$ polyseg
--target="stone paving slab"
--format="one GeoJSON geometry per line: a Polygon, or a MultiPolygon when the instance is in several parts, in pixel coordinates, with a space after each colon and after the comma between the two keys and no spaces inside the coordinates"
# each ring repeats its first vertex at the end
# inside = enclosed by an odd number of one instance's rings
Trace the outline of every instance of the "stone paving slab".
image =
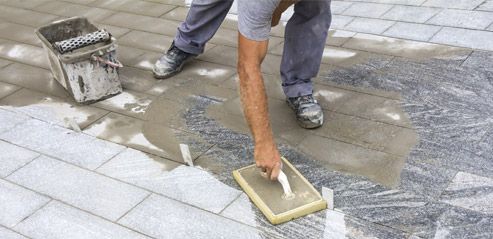
{"type": "Polygon", "coordinates": [[[176,7],[175,5],[171,5],[155,3],[146,1],[126,0],[121,0],[119,1],[93,1],[90,5],[114,10],[115,11],[120,11],[149,16],[158,17],[168,12],[176,7]]]}
{"type": "Polygon", "coordinates": [[[466,29],[447,27],[445,27],[437,33],[430,41],[436,43],[456,45],[464,47],[468,47],[480,49],[485,50],[493,50],[493,44],[490,40],[493,36],[493,32],[483,31],[475,31],[466,29]]]}
{"type": "Polygon", "coordinates": [[[421,41],[427,41],[431,39],[441,28],[441,27],[422,24],[408,23],[398,22],[384,32],[383,35],[392,37],[409,39],[421,41]]]}
{"type": "Polygon", "coordinates": [[[55,20],[59,19],[59,17],[55,15],[51,14],[41,13],[29,10],[11,7],[3,6],[0,9],[0,18],[9,21],[16,23],[37,27],[47,24],[55,20]]]}
{"type": "Polygon", "coordinates": [[[65,89],[65,88],[58,83],[53,78],[50,71],[36,67],[31,66],[22,64],[14,63],[0,70],[0,81],[7,83],[12,84],[35,91],[36,91],[62,98],[70,98],[69,93],[65,89]]]}
{"type": "Polygon", "coordinates": [[[493,186],[493,180],[489,178],[479,176],[463,172],[459,172],[441,195],[441,201],[448,203],[452,205],[465,208],[482,213],[491,215],[493,212],[493,207],[490,202],[493,200],[493,193],[491,189],[493,186]]]}
{"type": "Polygon", "coordinates": [[[240,192],[225,185],[204,171],[196,168],[187,166],[153,156],[147,155],[139,151],[128,149],[102,166],[97,171],[113,178],[119,179],[123,181],[143,187],[152,191],[214,213],[219,213],[228,205],[239,196],[240,192]]]}
{"type": "Polygon", "coordinates": [[[83,131],[90,135],[116,143],[125,145],[129,147],[178,162],[183,163],[181,152],[178,145],[182,143],[189,145],[193,160],[212,146],[193,134],[180,130],[164,126],[161,124],[139,120],[114,113],[111,113],[106,116],[85,130],[83,131]]]}
{"type": "Polygon", "coordinates": [[[44,154],[49,155],[86,168],[94,169],[123,150],[123,146],[118,145],[105,141],[100,140],[84,134],[75,132],[70,130],[34,119],[31,119],[0,135],[0,139],[25,147],[44,154]]]}
{"type": "Polygon", "coordinates": [[[25,115],[12,112],[1,109],[0,110],[0,123],[1,121],[0,128],[0,133],[2,133],[14,127],[19,124],[28,120],[29,120],[29,117],[25,116],[25,115]]]}
{"type": "Polygon", "coordinates": [[[169,199],[153,194],[121,219],[118,221],[122,224],[134,228],[139,231],[148,235],[159,238],[254,238],[263,238],[268,236],[248,226],[230,220],[169,199]]]}
{"type": "Polygon", "coordinates": [[[140,202],[150,193],[143,190],[129,185],[74,166],[54,159],[43,156],[36,159],[26,166],[7,177],[8,180],[24,186],[80,208],[93,213],[109,220],[115,221],[140,202]]]}
{"type": "Polygon", "coordinates": [[[0,82],[0,99],[1,99],[7,96],[20,89],[20,87],[11,84],[0,82]]]}
{"type": "Polygon", "coordinates": [[[86,6],[64,2],[56,1],[52,1],[40,5],[32,9],[34,10],[45,13],[66,17],[79,16],[87,17],[91,21],[98,21],[114,14],[116,12],[100,8],[91,8],[86,6]]]}
{"type": "Polygon", "coordinates": [[[49,63],[45,54],[44,50],[40,47],[35,46],[27,44],[6,40],[0,39],[0,45],[1,43],[0,52],[0,57],[10,60],[20,62],[31,65],[44,68],[49,70],[49,63]]]}
{"type": "Polygon", "coordinates": [[[78,238],[82,239],[91,238],[126,238],[130,239],[136,238],[143,239],[148,237],[139,233],[132,231],[127,228],[115,224],[106,220],[57,201],[52,201],[33,215],[16,226],[14,229],[34,239],[51,238],[55,239],[72,238],[78,238]]]}
{"type": "Polygon", "coordinates": [[[53,123],[63,127],[71,128],[71,121],[78,125],[80,129],[83,129],[109,112],[90,106],[86,106],[80,105],[70,99],[64,99],[41,93],[25,89],[21,89],[13,94],[0,100],[0,107],[13,111],[22,113],[34,118],[47,122],[53,123]]]}
{"type": "Polygon", "coordinates": [[[34,159],[39,156],[39,154],[23,148],[8,143],[0,140],[0,152],[3,152],[0,156],[0,178],[5,177],[26,164],[30,162],[34,159]]]}
{"type": "Polygon", "coordinates": [[[437,25],[454,27],[459,28],[484,29],[490,25],[493,21],[493,13],[477,11],[473,11],[450,9],[445,9],[435,16],[426,23],[437,25]]]}
{"type": "MultiPolygon", "coordinates": [[[[401,20],[401,21],[417,23],[423,23],[425,22],[437,14],[442,9],[436,8],[419,7],[413,6],[407,6],[397,5],[383,15],[382,18],[385,19],[397,21],[401,20]]],[[[436,24],[439,25],[441,24],[436,24]]]]}
{"type": "Polygon", "coordinates": [[[458,0],[427,0],[426,2],[421,5],[425,6],[429,6],[438,7],[449,8],[468,9],[472,10],[485,1],[483,0],[472,0],[468,1],[458,0]]]}
{"type": "Polygon", "coordinates": [[[345,26],[345,29],[356,32],[360,32],[374,34],[380,34],[384,32],[391,27],[394,23],[393,21],[390,21],[378,19],[356,18],[350,22],[350,23],[345,26]]]}
{"type": "Polygon", "coordinates": [[[27,237],[22,236],[22,235],[8,229],[0,226],[0,238],[7,239],[27,239],[27,237]]]}
{"type": "Polygon", "coordinates": [[[38,46],[41,46],[41,42],[38,37],[34,34],[32,33],[34,32],[36,28],[28,26],[15,23],[7,22],[3,22],[1,23],[0,24],[0,38],[11,40],[38,46]]]}
{"type": "Polygon", "coordinates": [[[1,179],[0,180],[0,201],[2,202],[0,205],[0,224],[6,227],[12,227],[30,215],[45,204],[51,199],[32,191],[26,189],[14,184],[1,179]]]}

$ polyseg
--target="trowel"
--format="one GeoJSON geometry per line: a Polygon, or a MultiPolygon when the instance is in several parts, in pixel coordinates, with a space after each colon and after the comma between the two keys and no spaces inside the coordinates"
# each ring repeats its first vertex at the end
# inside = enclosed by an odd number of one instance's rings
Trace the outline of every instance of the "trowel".
{"type": "Polygon", "coordinates": [[[298,170],[282,156],[282,169],[278,177],[278,181],[271,181],[257,168],[255,164],[233,171],[233,175],[235,179],[251,200],[261,211],[272,224],[278,224],[286,222],[296,218],[304,216],[327,208],[327,203],[318,192],[298,170]]]}

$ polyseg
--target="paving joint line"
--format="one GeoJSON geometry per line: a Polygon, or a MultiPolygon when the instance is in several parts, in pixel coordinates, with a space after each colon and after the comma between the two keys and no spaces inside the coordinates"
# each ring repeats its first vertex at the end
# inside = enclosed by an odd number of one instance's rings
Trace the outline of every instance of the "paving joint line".
{"type": "MultiPolygon", "coordinates": [[[[23,168],[27,166],[37,159],[41,157],[42,155],[43,154],[38,154],[38,155],[29,160],[30,161],[26,163],[21,166],[8,174],[7,175],[2,178],[5,179],[10,176],[19,171],[23,168]]],[[[9,142],[2,139],[0,139],[0,142],[4,142],[8,144],[14,145],[9,142]]],[[[31,150],[29,150],[32,152],[35,152],[31,150]]],[[[15,146],[19,147],[16,145],[15,145],[15,146]]]]}
{"type": "Polygon", "coordinates": [[[38,212],[42,210],[44,208],[51,202],[54,200],[51,197],[50,200],[49,200],[38,208],[34,210],[34,211],[17,223],[11,228],[13,228],[20,224],[29,218],[34,215],[38,212]]]}
{"type": "MultiPolygon", "coordinates": [[[[23,87],[13,84],[10,85],[16,86],[19,88],[9,93],[8,94],[1,97],[0,96],[0,101],[1,101],[6,98],[14,94],[23,89],[24,89],[23,87]]],[[[0,80],[0,82],[2,82],[6,84],[10,84],[11,83],[7,83],[0,80]]],[[[4,105],[0,105],[0,107],[2,106],[4,105]]]]}
{"type": "Polygon", "coordinates": [[[236,198],[234,199],[224,207],[221,211],[217,213],[218,215],[222,216],[221,214],[230,206],[237,200],[240,198],[243,193],[244,192],[241,192],[237,195],[239,196],[234,197],[236,198]]]}
{"type": "Polygon", "coordinates": [[[20,235],[25,237],[29,239],[33,239],[32,238],[25,235],[20,232],[17,231],[12,228],[10,228],[0,224],[0,228],[2,228],[6,229],[6,230],[20,235]]]}
{"type": "Polygon", "coordinates": [[[134,209],[139,205],[141,204],[153,194],[152,190],[151,192],[141,200],[136,204],[126,211],[123,215],[119,217],[115,220],[113,222],[117,223],[124,217],[130,213],[134,209]]]}
{"type": "MultiPolygon", "coordinates": [[[[191,204],[176,199],[164,194],[147,189],[138,185],[126,182],[120,179],[111,177],[105,174],[86,168],[80,166],[64,160],[54,156],[44,154],[35,150],[29,149],[40,154],[44,156],[80,169],[87,172],[93,173],[108,179],[114,180],[132,187],[137,188],[143,191],[163,197],[194,208],[207,213],[223,217],[223,216],[217,214],[207,210],[191,204]]],[[[46,197],[58,201],[63,202],[63,203],[101,218],[110,222],[110,220],[86,210],[78,207],[74,205],[68,203],[59,198],[52,197],[44,193],[39,192],[10,180],[11,179],[4,178],[3,180],[7,181],[18,186],[46,197]]],[[[197,167],[193,167],[195,168],[204,171],[204,172],[216,175],[215,173],[205,171],[205,170],[197,167]]],[[[28,149],[28,148],[9,142],[9,143],[25,149],[28,149]]],[[[232,219],[226,218],[230,220],[232,219]]]]}

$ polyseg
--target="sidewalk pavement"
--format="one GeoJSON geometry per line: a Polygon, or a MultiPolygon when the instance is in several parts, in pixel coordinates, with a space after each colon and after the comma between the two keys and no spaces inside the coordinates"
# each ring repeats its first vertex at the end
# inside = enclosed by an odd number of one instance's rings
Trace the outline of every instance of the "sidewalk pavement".
{"type": "Polygon", "coordinates": [[[326,210],[273,227],[249,200],[231,177],[232,170],[251,164],[253,145],[241,113],[236,74],[236,15],[230,14],[203,54],[180,74],[166,80],[155,80],[150,70],[154,62],[171,43],[177,26],[187,10],[182,0],[124,1],[67,0],[63,1],[38,0],[20,1],[0,0],[0,185],[0,238],[371,238],[490,238],[493,234],[493,115],[492,106],[493,52],[478,49],[491,49],[489,38],[489,1],[447,1],[447,9],[443,9],[445,1],[371,1],[376,3],[333,1],[334,29],[344,16],[352,19],[343,26],[355,28],[330,31],[314,94],[324,109],[327,120],[323,128],[308,131],[298,127],[291,111],[285,104],[279,81],[279,66],[283,43],[283,26],[274,28],[263,68],[274,132],[281,151],[319,191],[334,190],[334,210],[326,210]],[[90,105],[77,105],[52,77],[41,44],[33,33],[35,28],[55,20],[80,14],[85,15],[118,38],[119,58],[126,66],[119,72],[125,91],[118,96],[90,105]],[[439,29],[428,38],[416,39],[405,35],[383,36],[409,21],[439,29]],[[368,33],[360,22],[371,24],[383,16],[391,20],[388,30],[368,33]],[[180,156],[178,143],[189,144],[196,167],[186,166],[180,156]],[[473,22],[440,16],[456,9],[474,12],[473,22]],[[451,34],[448,24],[479,35],[451,34]],[[77,132],[70,127],[74,121],[83,132],[77,132]],[[420,14],[406,14],[414,5],[420,14]]]}

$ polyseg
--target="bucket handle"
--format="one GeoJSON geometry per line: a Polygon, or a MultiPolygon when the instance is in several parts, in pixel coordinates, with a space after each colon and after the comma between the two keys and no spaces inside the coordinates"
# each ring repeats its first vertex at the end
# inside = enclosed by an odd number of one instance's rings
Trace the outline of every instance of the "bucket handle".
{"type": "Polygon", "coordinates": [[[104,64],[108,65],[115,68],[119,68],[123,67],[122,63],[115,59],[116,63],[102,58],[98,56],[94,55],[92,55],[91,58],[92,60],[97,61],[104,64]]]}

